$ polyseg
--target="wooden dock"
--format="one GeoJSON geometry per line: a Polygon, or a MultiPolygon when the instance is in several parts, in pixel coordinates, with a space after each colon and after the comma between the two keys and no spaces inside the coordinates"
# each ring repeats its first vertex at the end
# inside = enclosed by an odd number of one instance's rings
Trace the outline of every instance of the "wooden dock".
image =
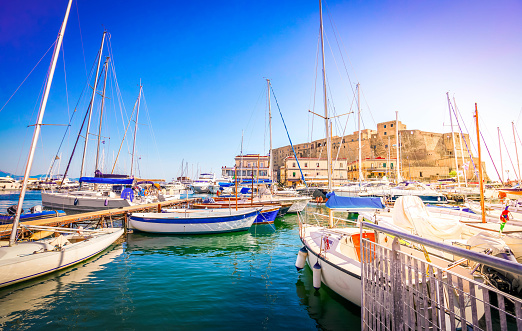
{"type": "MultiPolygon", "coordinates": [[[[161,209],[165,207],[169,207],[192,204],[201,200],[200,198],[192,198],[190,199],[180,199],[132,206],[114,209],[109,209],[92,212],[82,213],[50,218],[21,222],[22,225],[43,226],[67,227],[74,223],[90,222],[98,220],[101,224],[105,221],[111,221],[117,219],[124,219],[128,213],[137,212],[161,212],[161,209]]],[[[9,236],[12,228],[12,224],[6,224],[4,225],[0,225],[0,238],[4,238],[9,236]]]]}

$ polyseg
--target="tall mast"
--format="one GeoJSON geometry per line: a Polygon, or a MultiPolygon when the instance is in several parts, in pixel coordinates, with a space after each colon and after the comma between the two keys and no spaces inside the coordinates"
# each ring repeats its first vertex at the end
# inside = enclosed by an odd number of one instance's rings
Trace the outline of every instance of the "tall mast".
{"type": "Polygon", "coordinates": [[[140,87],[139,94],[137,102],[137,108],[135,120],[135,126],[133,142],[133,150],[132,154],[131,163],[130,174],[132,178],[133,175],[133,169],[135,153],[136,141],[137,130],[138,124],[138,119],[140,103],[141,96],[142,92],[142,88],[141,81],[140,82],[140,87]]]}
{"type": "Polygon", "coordinates": [[[89,111],[88,122],[86,131],[85,135],[85,139],[84,150],[82,160],[80,173],[80,177],[83,177],[84,170],[85,164],[85,160],[87,149],[91,122],[93,105],[96,93],[98,81],[98,74],[101,61],[104,42],[106,31],[104,31],[98,57],[97,68],[95,74],[95,80],[91,99],[89,107],[89,111]]]}
{"type": "Polygon", "coordinates": [[[501,128],[497,127],[499,143],[500,160],[501,168],[501,180],[503,184],[504,182],[504,177],[503,172],[504,174],[502,158],[501,146],[500,133],[500,129],[501,128]]]}
{"type": "Polygon", "coordinates": [[[480,134],[479,127],[478,112],[477,103],[475,103],[475,115],[474,115],[476,122],[477,139],[478,153],[478,161],[480,189],[481,205],[482,223],[486,223],[485,213],[484,200],[484,191],[483,174],[482,170],[481,153],[480,134]]]}
{"type": "Polygon", "coordinates": [[[329,122],[327,102],[326,76],[325,69],[324,43],[323,30],[322,1],[319,0],[320,10],[320,27],[321,45],[322,59],[323,87],[324,103],[324,107],[325,117],[324,115],[325,123],[326,136],[327,144],[327,161],[328,183],[328,191],[332,191],[332,187],[331,170],[332,166],[331,161],[332,163],[331,154],[331,144],[329,122]]]}
{"type": "Polygon", "coordinates": [[[107,78],[108,66],[108,62],[110,58],[111,57],[107,56],[106,59],[104,66],[105,73],[104,80],[103,90],[102,95],[102,99],[100,113],[99,129],[98,134],[97,150],[96,159],[95,170],[99,170],[99,155],[101,138],[101,134],[103,115],[104,107],[105,95],[107,78]]]}
{"type": "Polygon", "coordinates": [[[519,183],[520,185],[522,178],[521,180],[520,166],[518,152],[518,150],[516,142],[516,138],[515,127],[514,122],[512,122],[512,126],[514,139],[515,145],[515,150],[517,158],[518,175],[519,183]]]}
{"type": "Polygon", "coordinates": [[[450,122],[452,136],[453,146],[454,155],[456,171],[457,175],[458,184],[459,188],[461,185],[460,181],[460,177],[458,173],[459,172],[458,161],[456,150],[455,136],[454,134],[452,118],[451,105],[450,99],[449,96],[449,92],[447,92],[447,96],[449,112],[450,122]]]}
{"type": "Polygon", "coordinates": [[[272,125],[271,121],[272,121],[271,111],[270,92],[270,81],[271,80],[267,79],[268,97],[268,101],[269,121],[269,135],[270,139],[269,162],[269,178],[271,183],[270,187],[270,191],[273,192],[273,165],[272,144],[272,125]]]}
{"type": "Polygon", "coordinates": [[[359,152],[358,150],[359,156],[359,166],[358,164],[359,172],[359,182],[363,182],[362,163],[362,147],[361,136],[362,138],[361,131],[361,119],[360,98],[360,85],[359,83],[357,84],[358,100],[357,104],[358,108],[358,144],[359,152]]]}
{"type": "MultiPolygon", "coordinates": [[[[468,187],[467,178],[467,168],[464,168],[465,159],[464,158],[463,142],[462,144],[464,137],[461,131],[459,140],[460,146],[461,156],[463,171],[465,186],[468,187]]],[[[457,120],[457,124],[458,123],[457,112],[456,114],[457,107],[455,97],[453,97],[453,102],[455,109],[455,116],[457,120]]]]}
{"type": "Polygon", "coordinates": [[[399,137],[398,117],[398,111],[396,111],[396,125],[395,123],[396,129],[396,145],[397,143],[396,150],[396,157],[397,157],[396,161],[397,177],[396,175],[397,183],[398,183],[402,181],[402,180],[400,172],[400,168],[399,151],[400,146],[399,137]]]}
{"type": "Polygon", "coordinates": [[[23,203],[26,191],[35,151],[43,119],[54,74],[59,53],[62,45],[63,37],[67,23],[72,1],[73,0],[69,0],[64,19],[61,26],[60,31],[57,37],[55,48],[53,54],[43,97],[40,106],[37,122],[35,126],[30,151],[28,157],[17,208],[16,214],[14,219],[10,236],[9,245],[12,246],[15,244],[17,235],[17,230],[23,203]]]}

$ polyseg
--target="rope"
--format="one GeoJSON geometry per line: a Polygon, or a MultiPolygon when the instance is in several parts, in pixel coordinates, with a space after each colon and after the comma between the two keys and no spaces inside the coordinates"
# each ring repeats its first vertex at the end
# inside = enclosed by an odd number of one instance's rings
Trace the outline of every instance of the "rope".
{"type": "Polygon", "coordinates": [[[489,155],[494,167],[496,172],[499,177],[500,181],[501,179],[502,184],[504,184],[499,173],[495,164],[495,162],[494,162],[488,147],[484,138],[482,134],[482,132],[480,132],[480,136],[481,136],[487,151],[489,155]]]}
{"type": "Polygon", "coordinates": [[[308,188],[308,186],[305,179],[299,162],[297,156],[292,142],[290,136],[285,122],[281,111],[275,94],[272,85],[270,81],[270,88],[274,97],[274,99],[276,102],[277,107],[279,112],[284,126],[293,152],[301,174],[301,177],[304,183],[305,183],[305,187],[308,188]]]}
{"type": "Polygon", "coordinates": [[[56,41],[54,41],[49,48],[44,54],[33,68],[29,73],[24,79],[22,82],[13,93],[2,107],[1,109],[0,107],[0,112],[2,111],[12,98],[17,92],[31,74],[36,68],[46,55],[49,51],[55,44],[56,41]]]}
{"type": "Polygon", "coordinates": [[[502,132],[500,132],[500,135],[504,144],[505,148],[509,158],[511,164],[513,168],[513,170],[517,179],[518,181],[519,179],[519,178],[514,166],[514,165],[509,152],[507,148],[507,146],[503,137],[502,132]]]}
{"type": "MultiPolygon", "coordinates": [[[[476,167],[470,150],[468,146],[467,142],[464,138],[464,136],[457,114],[456,109],[454,109],[452,104],[450,102],[451,109],[455,116],[459,130],[461,134],[461,139],[465,141],[464,142],[466,146],[467,151],[471,161],[474,168],[474,174],[476,171],[476,167]]],[[[467,131],[470,132],[467,129],[467,127],[465,127],[467,131]]],[[[464,125],[465,126],[465,123],[463,123],[464,125]]],[[[459,112],[458,112],[459,114],[461,113],[459,112]]],[[[468,132],[468,136],[469,136],[469,134],[468,132]]]]}

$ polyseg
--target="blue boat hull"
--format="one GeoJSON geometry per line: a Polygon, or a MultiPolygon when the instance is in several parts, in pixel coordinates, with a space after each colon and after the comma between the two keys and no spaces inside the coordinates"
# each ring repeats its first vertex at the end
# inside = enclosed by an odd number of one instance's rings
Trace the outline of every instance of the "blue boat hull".
{"type": "Polygon", "coordinates": [[[278,215],[279,209],[274,209],[276,210],[265,211],[267,212],[261,211],[254,222],[254,224],[265,224],[274,223],[276,216],[278,215]]]}

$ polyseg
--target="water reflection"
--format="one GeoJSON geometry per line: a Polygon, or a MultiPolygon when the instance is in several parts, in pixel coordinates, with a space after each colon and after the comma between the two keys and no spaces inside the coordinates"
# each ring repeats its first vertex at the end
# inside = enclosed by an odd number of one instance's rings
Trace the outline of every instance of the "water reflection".
{"type": "Polygon", "coordinates": [[[320,325],[322,329],[331,330],[356,330],[360,329],[361,322],[360,315],[360,307],[349,302],[328,288],[323,284],[320,290],[316,291],[312,284],[312,272],[309,267],[305,267],[300,273],[295,285],[297,295],[300,299],[301,304],[306,307],[309,316],[313,319],[320,325]]]}
{"type": "Polygon", "coordinates": [[[0,290],[0,327],[32,314],[39,310],[48,311],[53,309],[60,304],[61,299],[70,292],[75,290],[77,286],[83,283],[89,282],[95,279],[94,273],[107,268],[107,265],[123,253],[123,249],[121,245],[117,245],[112,247],[107,251],[101,255],[69,268],[41,277],[4,288],[0,290]]]}

